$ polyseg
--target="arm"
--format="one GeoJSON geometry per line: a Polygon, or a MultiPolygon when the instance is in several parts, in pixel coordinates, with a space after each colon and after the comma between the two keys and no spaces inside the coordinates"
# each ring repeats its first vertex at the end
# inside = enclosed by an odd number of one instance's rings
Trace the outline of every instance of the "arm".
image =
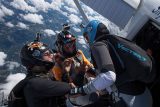
{"type": "Polygon", "coordinates": [[[47,98],[57,96],[62,96],[66,94],[70,91],[70,87],[68,83],[61,82],[55,81],[50,80],[46,78],[42,78],[36,77],[31,79],[30,79],[25,88],[26,90],[31,91],[32,95],[33,93],[35,97],[40,98],[47,98]]]}
{"type": "Polygon", "coordinates": [[[92,67],[93,66],[85,56],[81,50],[77,51],[82,55],[83,61],[86,66],[92,67]]]}
{"type": "Polygon", "coordinates": [[[104,43],[98,42],[99,43],[95,43],[91,48],[91,50],[95,63],[96,61],[97,68],[99,72],[99,74],[94,80],[83,86],[83,88],[82,88],[84,93],[89,94],[98,90],[99,91],[111,86],[115,81],[116,79],[116,75],[115,73],[113,64],[110,56],[109,51],[107,47],[104,43]]]}

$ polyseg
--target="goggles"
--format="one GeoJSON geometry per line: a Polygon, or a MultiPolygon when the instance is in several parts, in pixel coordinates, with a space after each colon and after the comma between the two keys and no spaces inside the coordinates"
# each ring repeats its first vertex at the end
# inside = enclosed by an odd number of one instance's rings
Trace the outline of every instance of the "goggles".
{"type": "Polygon", "coordinates": [[[54,53],[50,50],[48,50],[44,52],[43,51],[42,56],[49,56],[54,53]]]}
{"type": "Polygon", "coordinates": [[[43,56],[47,56],[51,54],[53,54],[52,50],[49,50],[47,46],[47,45],[44,44],[40,42],[30,42],[32,43],[28,44],[28,50],[32,51],[32,56],[37,58],[41,58],[43,56]]]}

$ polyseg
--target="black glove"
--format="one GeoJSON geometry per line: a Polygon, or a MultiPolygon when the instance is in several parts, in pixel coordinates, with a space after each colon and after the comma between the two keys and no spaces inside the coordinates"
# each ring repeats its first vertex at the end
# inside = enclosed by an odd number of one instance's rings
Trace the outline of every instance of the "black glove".
{"type": "Polygon", "coordinates": [[[78,87],[80,88],[74,88],[70,90],[70,95],[78,95],[76,94],[86,95],[86,93],[84,91],[83,87],[78,87]]]}

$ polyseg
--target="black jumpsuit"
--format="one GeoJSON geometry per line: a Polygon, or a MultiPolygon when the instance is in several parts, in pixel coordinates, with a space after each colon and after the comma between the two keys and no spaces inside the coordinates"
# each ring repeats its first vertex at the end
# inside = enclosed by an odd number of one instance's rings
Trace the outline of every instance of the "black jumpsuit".
{"type": "Polygon", "coordinates": [[[24,94],[27,105],[27,107],[59,107],[58,102],[58,98],[62,96],[63,96],[69,92],[70,88],[69,84],[62,82],[52,81],[51,79],[42,77],[35,77],[30,79],[29,79],[27,83],[24,88],[24,94]]]}

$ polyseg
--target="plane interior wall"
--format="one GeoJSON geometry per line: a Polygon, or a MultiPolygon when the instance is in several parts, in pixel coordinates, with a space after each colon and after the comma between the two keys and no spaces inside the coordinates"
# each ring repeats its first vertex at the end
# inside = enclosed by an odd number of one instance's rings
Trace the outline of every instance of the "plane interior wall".
{"type": "Polygon", "coordinates": [[[160,94],[160,90],[159,92],[160,88],[160,29],[159,29],[160,27],[153,22],[152,21],[148,21],[144,26],[138,33],[134,39],[132,40],[134,41],[141,47],[146,50],[148,54],[150,54],[154,58],[156,65],[157,73],[157,77],[154,83],[153,82],[150,86],[151,90],[150,88],[153,98],[153,103],[154,101],[153,107],[160,107],[160,99],[157,99],[157,95],[159,98],[160,94]]]}
{"type": "MultiPolygon", "coordinates": [[[[144,26],[138,33],[134,39],[132,40],[135,41],[137,45],[138,45],[148,52],[148,54],[152,55],[154,58],[156,62],[156,64],[157,62],[159,66],[160,67],[160,29],[159,29],[157,24],[155,27],[155,23],[151,22],[153,21],[148,21],[144,26]]],[[[160,68],[159,67],[159,69],[160,72],[160,68]]]]}
{"type": "Polygon", "coordinates": [[[144,49],[147,50],[149,48],[150,48],[155,51],[160,51],[160,29],[156,27],[159,25],[155,26],[151,21],[148,21],[137,34],[135,38],[133,40],[140,46],[144,49]]]}

